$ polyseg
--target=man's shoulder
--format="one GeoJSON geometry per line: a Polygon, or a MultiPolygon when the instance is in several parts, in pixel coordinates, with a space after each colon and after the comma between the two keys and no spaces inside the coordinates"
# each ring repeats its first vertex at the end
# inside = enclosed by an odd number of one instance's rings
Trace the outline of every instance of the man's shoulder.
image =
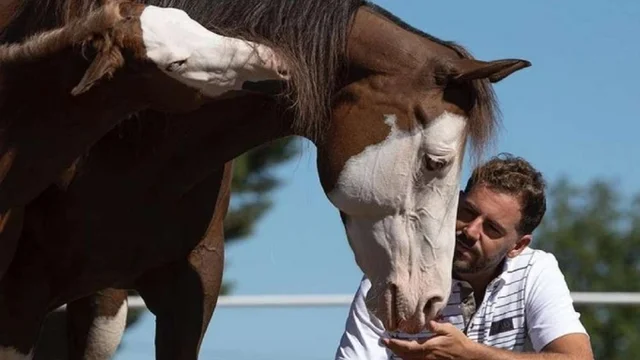
{"type": "Polygon", "coordinates": [[[551,253],[544,250],[528,247],[518,255],[512,258],[509,258],[507,263],[501,276],[506,283],[515,286],[519,285],[529,288],[535,284],[549,280],[557,281],[558,277],[563,277],[556,257],[551,253]]]}
{"type": "Polygon", "coordinates": [[[547,267],[547,266],[556,267],[558,266],[558,262],[554,254],[544,250],[528,247],[519,254],[519,255],[512,259],[510,264],[509,264],[508,268],[512,269],[516,269],[524,267],[530,267],[533,269],[543,269],[547,267]]]}
{"type": "Polygon", "coordinates": [[[533,289],[541,286],[545,287],[554,284],[566,286],[566,280],[556,257],[553,253],[540,249],[528,248],[515,258],[516,262],[510,264],[510,268],[524,269],[521,278],[526,278],[524,286],[527,289],[525,293],[531,293],[533,289]]]}

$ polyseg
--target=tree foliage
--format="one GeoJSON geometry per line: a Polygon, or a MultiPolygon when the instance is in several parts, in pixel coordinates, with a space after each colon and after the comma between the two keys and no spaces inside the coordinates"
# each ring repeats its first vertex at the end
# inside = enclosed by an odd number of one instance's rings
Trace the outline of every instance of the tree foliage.
{"type": "MultiPolygon", "coordinates": [[[[224,223],[225,243],[229,243],[248,238],[253,232],[257,221],[272,207],[272,201],[270,195],[277,187],[281,185],[281,181],[272,172],[274,167],[287,161],[294,157],[299,152],[294,138],[285,138],[253,149],[234,160],[231,203],[224,223]]],[[[221,294],[227,294],[231,292],[233,284],[226,280],[222,285],[221,294]]]]}
{"type": "Polygon", "coordinates": [[[237,158],[234,162],[234,176],[232,182],[232,199],[230,208],[225,221],[225,242],[230,242],[245,238],[251,235],[256,223],[272,205],[269,194],[282,183],[271,171],[275,165],[276,166],[290,159],[298,153],[293,137],[279,140],[267,145],[256,148],[237,158]]]}
{"type": "MultiPolygon", "coordinates": [[[[597,180],[583,186],[578,186],[562,178],[549,191],[549,208],[544,220],[536,236],[535,247],[552,252],[557,258],[571,291],[604,292],[640,292],[640,194],[633,195],[621,193],[614,182],[597,180]]],[[[579,304],[575,306],[581,314],[581,318],[590,335],[596,358],[612,360],[640,359],[640,310],[638,306],[588,305],[579,304]]]]}

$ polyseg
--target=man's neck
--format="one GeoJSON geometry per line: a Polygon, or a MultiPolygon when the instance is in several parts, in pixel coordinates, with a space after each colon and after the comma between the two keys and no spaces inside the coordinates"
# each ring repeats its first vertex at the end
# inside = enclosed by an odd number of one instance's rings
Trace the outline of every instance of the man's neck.
{"type": "Polygon", "coordinates": [[[475,294],[479,295],[484,294],[488,284],[498,276],[499,276],[503,269],[504,261],[501,261],[498,265],[494,267],[481,272],[473,273],[459,274],[454,272],[454,278],[468,282],[471,286],[475,294]]]}

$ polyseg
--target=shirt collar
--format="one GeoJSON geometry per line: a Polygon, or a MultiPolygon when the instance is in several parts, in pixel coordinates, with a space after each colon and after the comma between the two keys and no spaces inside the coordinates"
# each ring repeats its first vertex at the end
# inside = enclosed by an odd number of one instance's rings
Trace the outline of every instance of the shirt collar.
{"type": "MultiPolygon", "coordinates": [[[[518,257],[529,251],[529,248],[527,248],[514,258],[506,257],[502,263],[500,272],[489,284],[486,291],[490,291],[489,287],[493,287],[494,289],[505,284],[513,283],[514,279],[514,274],[518,267],[517,261],[518,257]]],[[[454,278],[454,281],[459,282],[466,283],[466,281],[454,278]]]]}
{"type": "Polygon", "coordinates": [[[526,247],[521,253],[514,257],[506,257],[502,265],[502,270],[500,274],[495,278],[496,285],[503,286],[501,285],[513,283],[516,279],[515,278],[516,269],[517,270],[522,266],[518,260],[520,256],[529,252],[530,248],[526,247]]]}

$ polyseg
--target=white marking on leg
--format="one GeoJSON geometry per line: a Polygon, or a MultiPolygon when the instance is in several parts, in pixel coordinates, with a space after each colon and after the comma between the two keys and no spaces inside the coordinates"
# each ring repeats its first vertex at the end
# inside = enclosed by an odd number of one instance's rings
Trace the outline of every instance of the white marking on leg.
{"type": "Polygon", "coordinates": [[[140,17],[144,44],[149,58],[162,70],[170,76],[185,84],[198,89],[207,96],[215,97],[229,90],[240,90],[244,81],[256,81],[272,79],[287,79],[287,75],[283,74],[284,66],[278,59],[273,50],[263,45],[235,38],[225,37],[208,30],[200,24],[189,17],[187,13],[178,9],[147,6],[140,17]]]}
{"type": "Polygon", "coordinates": [[[87,347],[85,357],[92,359],[111,359],[115,353],[121,341],[122,335],[125,329],[128,307],[127,301],[125,300],[114,317],[109,317],[104,316],[95,318],[89,331],[87,339],[87,347]]]}
{"type": "Polygon", "coordinates": [[[16,349],[12,347],[4,347],[0,346],[0,360],[31,360],[33,357],[33,350],[30,350],[29,353],[25,354],[20,352],[16,349]]]}

